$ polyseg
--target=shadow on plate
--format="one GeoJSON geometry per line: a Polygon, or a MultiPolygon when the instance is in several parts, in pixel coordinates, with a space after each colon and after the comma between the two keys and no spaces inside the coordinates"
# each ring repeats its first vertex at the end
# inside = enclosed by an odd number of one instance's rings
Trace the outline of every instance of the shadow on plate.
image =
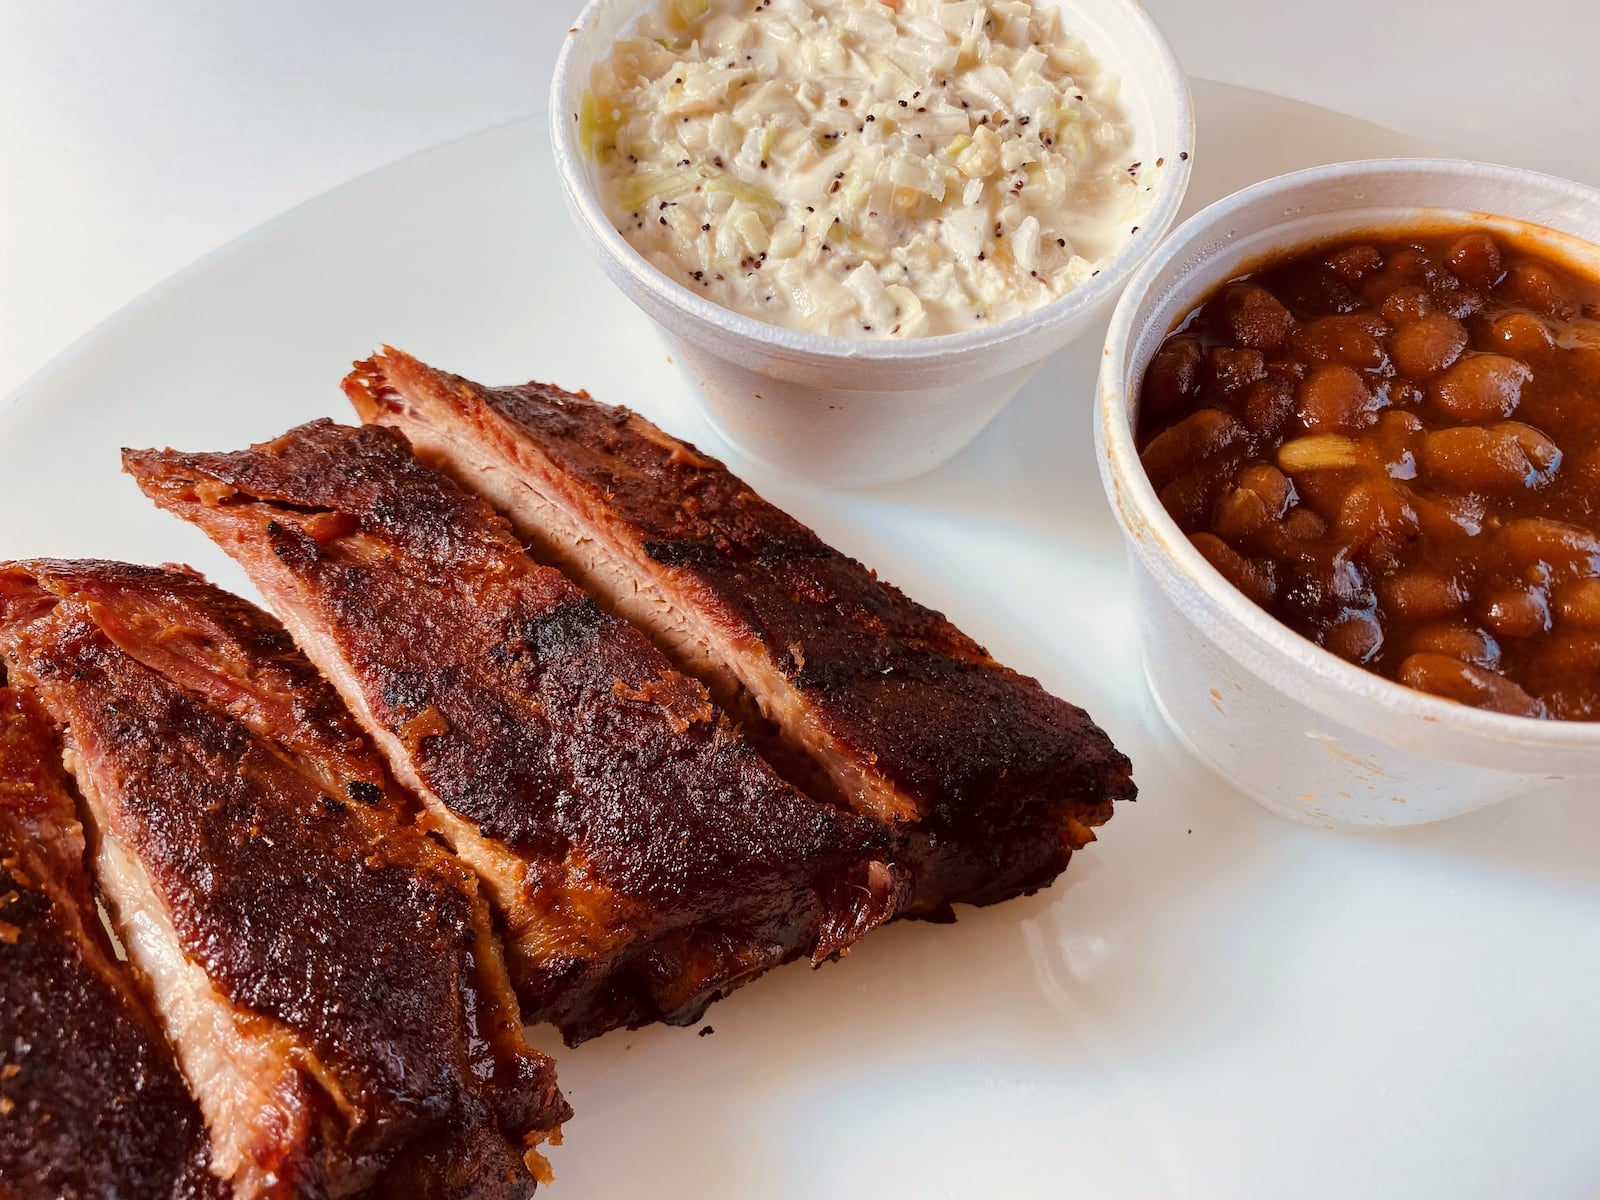
{"type": "Polygon", "coordinates": [[[1442,862],[1574,891],[1590,899],[1600,898],[1600,859],[1594,852],[1600,844],[1600,808],[1595,781],[1568,781],[1450,821],[1379,835],[1391,853],[1442,862]]]}

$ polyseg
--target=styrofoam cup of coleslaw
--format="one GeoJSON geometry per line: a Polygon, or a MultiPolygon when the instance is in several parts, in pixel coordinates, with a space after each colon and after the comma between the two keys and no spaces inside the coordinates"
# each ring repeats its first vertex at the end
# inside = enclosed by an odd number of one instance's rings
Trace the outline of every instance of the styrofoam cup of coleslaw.
{"type": "Polygon", "coordinates": [[[579,145],[582,98],[595,65],[656,0],[591,0],[572,28],[559,59],[551,95],[551,134],[565,195],[580,235],[612,281],[657,323],[680,365],[692,375],[708,424],[741,452],[791,475],[837,486],[860,486],[911,478],[955,456],[1004,408],[1050,355],[1066,347],[1101,315],[1176,218],[1189,179],[1194,138],[1192,106],[1187,82],[1166,40],[1137,0],[1058,0],[1067,28],[1120,83],[1119,101],[1133,131],[1132,157],[1147,162],[1163,161],[1138,230],[1086,283],[1039,308],[989,327],[915,339],[863,341],[787,329],[719,306],[671,279],[643,258],[611,223],[600,198],[597,170],[579,145]]]}

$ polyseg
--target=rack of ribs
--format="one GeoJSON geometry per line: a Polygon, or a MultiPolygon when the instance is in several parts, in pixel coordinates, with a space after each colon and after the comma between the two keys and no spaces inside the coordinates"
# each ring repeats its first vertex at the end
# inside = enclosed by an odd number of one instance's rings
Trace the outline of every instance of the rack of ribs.
{"type": "Polygon", "coordinates": [[[209,1130],[212,1166],[242,1200],[312,1197],[526,1198],[546,1168],[536,1149],[569,1114],[547,1058],[529,1049],[487,908],[470,873],[407,818],[405,799],[334,694],[272,618],[189,573],[100,562],[37,561],[0,566],[0,655],[13,686],[27,691],[58,728],[91,833],[95,876],[128,957],[141,974],[209,1130]]]}
{"type": "Polygon", "coordinates": [[[886,838],[878,825],[809,798],[778,777],[694,680],[679,674],[638,630],[601,610],[559,571],[531,559],[501,516],[416,458],[402,435],[380,427],[353,429],[322,420],[238,453],[124,452],[124,465],[156,503],[196,524],[237,560],[384,751],[396,776],[421,798],[435,827],[481,877],[505,921],[510,967],[529,1020],[552,1021],[572,1044],[618,1026],[694,1022],[712,1000],[786,959],[834,957],[896,911],[904,896],[899,876],[885,864],[886,838]]]}
{"type": "Polygon", "coordinates": [[[898,860],[915,887],[904,914],[949,920],[951,903],[989,904],[1048,885],[1111,815],[1114,801],[1134,799],[1129,762],[1082,710],[1048,694],[1037,682],[1003,667],[941,615],[916,603],[758,495],[721,464],[627,410],[538,384],[491,390],[390,349],[356,366],[344,389],[364,421],[399,428],[425,456],[505,513],[536,554],[560,566],[609,609],[648,631],[683,671],[704,681],[786,775],[813,793],[892,829],[898,860]]]}
{"type": "Polygon", "coordinates": [[[0,685],[0,1194],[11,1200],[77,1200],[113,1196],[136,1200],[220,1200],[229,1193],[211,1171],[204,1125],[159,1026],[135,988],[131,970],[116,957],[96,910],[87,871],[85,839],[63,767],[59,740],[44,714],[25,692],[0,685]]]}

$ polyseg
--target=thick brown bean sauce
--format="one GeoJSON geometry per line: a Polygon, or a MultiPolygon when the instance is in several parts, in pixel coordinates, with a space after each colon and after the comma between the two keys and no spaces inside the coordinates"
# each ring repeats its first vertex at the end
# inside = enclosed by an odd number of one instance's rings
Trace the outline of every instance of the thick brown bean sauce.
{"type": "Polygon", "coordinates": [[[1167,339],[1147,370],[1140,397],[1139,440],[1144,465],[1167,510],[1206,558],[1255,603],[1337,655],[1413,687],[1483,709],[1543,718],[1600,721],[1600,283],[1503,237],[1458,228],[1330,243],[1276,260],[1221,287],[1167,339]]]}

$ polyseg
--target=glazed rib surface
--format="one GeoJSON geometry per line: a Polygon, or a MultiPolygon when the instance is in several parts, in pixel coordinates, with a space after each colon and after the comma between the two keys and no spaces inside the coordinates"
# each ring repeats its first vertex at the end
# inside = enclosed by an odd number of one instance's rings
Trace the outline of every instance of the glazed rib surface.
{"type": "Polygon", "coordinates": [[[749,718],[769,755],[809,788],[893,828],[915,885],[911,913],[944,918],[951,902],[990,903],[1048,884],[1112,814],[1113,802],[1135,797],[1129,763],[1082,710],[1048,694],[1037,682],[1003,667],[941,615],[917,604],[755,493],[719,463],[626,410],[540,384],[491,390],[390,349],[357,367],[344,386],[363,420],[399,428],[430,458],[506,512],[539,555],[558,563],[610,608],[647,629],[681,666],[708,681],[716,698],[749,718]]]}
{"type": "Polygon", "coordinates": [[[526,1197],[544,1163],[532,1151],[568,1114],[547,1059],[528,1048],[486,907],[469,872],[404,818],[400,794],[336,697],[271,618],[187,573],[106,563],[40,561],[0,568],[0,659],[64,731],[66,755],[95,828],[97,876],[129,957],[142,973],[210,1129],[213,1161],[241,1197],[526,1197]]]}
{"type": "Polygon", "coordinates": [[[241,564],[384,748],[397,775],[419,793],[444,836],[481,875],[506,919],[510,963],[530,1019],[553,1021],[572,1042],[624,1024],[694,1020],[712,999],[784,959],[835,955],[895,911],[899,882],[881,861],[885,839],[873,825],[807,798],[775,776],[693,679],[680,675],[638,631],[602,611],[558,571],[530,560],[504,520],[416,458],[398,433],[317,422],[245,452],[229,454],[127,452],[124,464],[157,503],[200,526],[241,564]]]}
{"type": "Polygon", "coordinates": [[[0,1194],[14,1200],[82,1200],[110,1196],[136,1200],[221,1200],[226,1186],[210,1172],[205,1129],[166,1040],[101,928],[87,873],[85,840],[62,764],[62,746],[44,714],[25,692],[0,685],[0,1194]]]}

